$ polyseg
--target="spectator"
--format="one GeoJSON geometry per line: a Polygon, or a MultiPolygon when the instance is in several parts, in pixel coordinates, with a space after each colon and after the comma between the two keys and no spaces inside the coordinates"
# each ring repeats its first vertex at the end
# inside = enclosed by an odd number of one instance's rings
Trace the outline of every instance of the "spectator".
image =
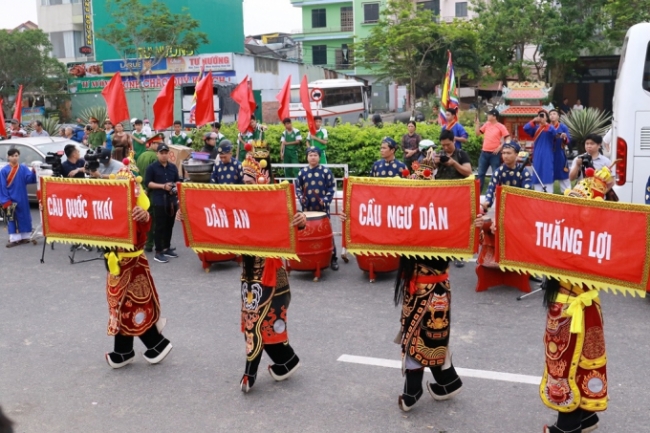
{"type": "Polygon", "coordinates": [[[174,145],[191,146],[192,140],[182,129],[182,125],[181,121],[175,120],[173,126],[174,130],[170,136],[169,143],[174,145]]]}
{"type": "MultiPolygon", "coordinates": [[[[164,136],[161,132],[151,137],[146,143],[147,149],[136,161],[136,163],[140,176],[145,176],[147,171],[148,167],[158,160],[157,152],[158,148],[158,145],[164,142],[164,136]]],[[[149,230],[144,248],[146,252],[152,252],[154,244],[155,220],[154,209],[151,205],[148,210],[151,218],[151,227],[149,230]]],[[[143,185],[144,188],[151,202],[152,200],[152,196],[149,190],[143,185]]]]}
{"type": "Polygon", "coordinates": [[[100,162],[98,170],[89,172],[90,177],[93,178],[109,179],[111,174],[115,174],[124,167],[124,164],[115,160],[111,158],[111,151],[104,147],[101,151],[99,161],[100,162]]]}
{"type": "Polygon", "coordinates": [[[134,123],[135,130],[132,134],[132,142],[133,148],[135,152],[135,159],[137,160],[142,153],[146,150],[146,142],[148,138],[147,134],[143,130],[143,121],[139,119],[135,119],[133,123],[134,123]]]}
{"type": "MultiPolygon", "coordinates": [[[[298,155],[300,144],[302,143],[302,139],[300,131],[292,126],[292,122],[290,118],[285,118],[283,122],[285,129],[282,134],[281,139],[281,158],[285,164],[295,164],[299,163],[298,155]]],[[[289,178],[295,178],[298,174],[299,168],[285,168],[285,175],[289,178]]]]}
{"type": "Polygon", "coordinates": [[[89,138],[90,134],[92,131],[92,129],[90,125],[86,125],[84,129],[84,135],[82,141],[83,144],[87,146],[89,145],[89,138]]]}
{"type": "Polygon", "coordinates": [[[603,144],[601,148],[602,153],[609,158],[611,157],[611,146],[613,134],[613,128],[610,127],[609,129],[603,137],[602,140],[602,144],[603,144]]]}
{"type": "Polygon", "coordinates": [[[67,138],[66,131],[67,127],[60,127],[59,130],[58,136],[63,138],[67,138]]]}
{"type": "Polygon", "coordinates": [[[145,134],[147,138],[151,137],[153,134],[153,132],[151,128],[150,123],[148,119],[144,119],[143,124],[143,128],[142,130],[144,134],[145,134]]]}
{"type": "Polygon", "coordinates": [[[457,112],[458,114],[458,109],[454,108],[449,108],[445,114],[447,123],[444,128],[450,130],[454,133],[455,139],[455,145],[457,149],[462,149],[462,143],[468,142],[468,134],[465,129],[458,121],[457,112]]]}
{"type": "Polygon", "coordinates": [[[537,175],[533,178],[533,182],[537,190],[553,193],[553,184],[555,180],[561,180],[556,175],[553,149],[558,132],[554,126],[548,123],[549,119],[548,113],[544,110],[540,110],[535,118],[524,126],[524,131],[534,139],[533,145],[534,149],[533,167],[537,175]]]}
{"type": "Polygon", "coordinates": [[[32,229],[32,222],[27,191],[27,185],[36,183],[37,179],[33,167],[31,170],[24,165],[19,164],[20,151],[14,148],[7,151],[7,156],[9,164],[4,166],[0,171],[0,204],[5,210],[7,216],[8,222],[9,241],[6,245],[7,248],[29,243],[32,229]]]}
{"type": "Polygon", "coordinates": [[[569,105],[569,98],[564,98],[561,105],[560,106],[560,110],[562,115],[568,115],[571,109],[569,105]]]}
{"type": "Polygon", "coordinates": [[[209,133],[205,133],[203,138],[204,144],[200,152],[208,153],[210,159],[214,160],[217,158],[218,154],[216,143],[217,139],[217,134],[212,132],[207,132],[209,133]]]}
{"type": "Polygon", "coordinates": [[[484,181],[488,166],[492,169],[493,174],[499,166],[501,161],[500,153],[504,142],[510,142],[510,134],[504,125],[498,122],[499,111],[495,109],[491,109],[487,114],[488,120],[483,126],[479,126],[478,114],[475,123],[475,131],[477,136],[484,135],[482,150],[479,158],[478,175],[480,183],[480,191],[483,191],[484,181]]]}
{"type": "Polygon", "coordinates": [[[419,145],[422,138],[416,131],[417,126],[415,121],[411,120],[407,125],[408,133],[403,135],[401,142],[401,146],[404,154],[404,162],[407,168],[411,171],[413,162],[418,160],[420,156],[419,145]]]}
{"type": "Polygon", "coordinates": [[[376,113],[372,116],[372,120],[373,126],[374,126],[378,128],[383,128],[383,122],[380,114],[376,113]]]}
{"type": "Polygon", "coordinates": [[[584,108],[582,104],[580,99],[577,99],[575,105],[573,106],[573,110],[583,110],[584,108]]]}
{"type": "Polygon", "coordinates": [[[114,132],[113,126],[112,122],[108,119],[106,119],[104,123],[104,130],[106,134],[106,148],[110,151],[114,150],[113,149],[112,140],[112,136],[114,132]]]}
{"type": "Polygon", "coordinates": [[[559,121],[560,117],[558,110],[552,108],[549,113],[550,124],[556,129],[556,133],[553,146],[554,178],[560,182],[560,190],[563,191],[567,189],[571,189],[571,184],[569,180],[569,172],[568,161],[565,149],[570,142],[571,139],[570,132],[567,126],[559,121]]]}
{"type": "Polygon", "coordinates": [[[217,143],[215,144],[219,145],[226,137],[221,132],[220,134],[221,124],[218,122],[214,122],[212,125],[212,132],[216,134],[217,134],[217,143]]]}
{"type": "Polygon", "coordinates": [[[158,160],[152,164],[147,168],[144,185],[149,190],[152,201],[156,223],[156,228],[154,233],[155,245],[155,253],[154,260],[160,263],[167,263],[169,258],[177,258],[178,256],[171,247],[171,240],[176,213],[178,209],[178,201],[176,188],[176,184],[180,179],[177,166],[168,162],[169,147],[165,144],[159,144],[157,154],[158,160]]]}
{"type": "Polygon", "coordinates": [[[237,143],[237,149],[236,153],[237,157],[240,162],[246,158],[246,154],[245,145],[248,143],[259,140],[262,140],[263,136],[263,132],[267,129],[267,127],[258,123],[255,116],[251,114],[251,118],[248,130],[243,134],[239,132],[237,143]]]}
{"type": "Polygon", "coordinates": [[[106,143],[107,139],[106,132],[99,128],[99,122],[97,118],[91,116],[90,121],[91,131],[88,136],[88,146],[92,149],[96,149],[100,147],[106,147],[106,143]]]}
{"type": "Polygon", "coordinates": [[[34,137],[48,137],[50,136],[48,132],[43,129],[43,125],[41,121],[37,119],[34,123],[34,129],[29,136],[34,137]]]}
{"type": "Polygon", "coordinates": [[[16,119],[12,119],[11,122],[10,138],[15,138],[26,137],[27,135],[26,131],[22,128],[20,122],[16,119]]]}
{"type": "Polygon", "coordinates": [[[80,153],[76,146],[76,145],[71,144],[64,146],[64,153],[66,156],[66,161],[62,162],[61,170],[63,177],[84,178],[85,176],[85,160],[80,158],[80,153]]]}
{"type": "Polygon", "coordinates": [[[596,134],[590,134],[586,137],[585,144],[586,153],[575,158],[574,158],[569,175],[569,179],[572,181],[584,177],[585,168],[592,167],[596,172],[605,166],[609,167],[611,164],[611,160],[600,153],[601,146],[603,141],[602,137],[596,134]]]}
{"type": "MultiPolygon", "coordinates": [[[[125,158],[129,157],[130,153],[133,149],[133,145],[132,138],[129,134],[124,131],[124,126],[122,123],[119,123],[115,126],[115,130],[112,135],[112,143],[113,149],[112,154],[112,158],[120,162],[125,158]]],[[[144,175],[144,173],[142,172],[139,174],[144,175]]]]}
{"type": "Polygon", "coordinates": [[[326,152],[328,141],[328,133],[326,129],[322,127],[323,120],[321,116],[314,116],[314,121],[316,129],[316,134],[312,137],[310,132],[307,137],[308,145],[320,149],[320,164],[327,164],[326,152]]]}

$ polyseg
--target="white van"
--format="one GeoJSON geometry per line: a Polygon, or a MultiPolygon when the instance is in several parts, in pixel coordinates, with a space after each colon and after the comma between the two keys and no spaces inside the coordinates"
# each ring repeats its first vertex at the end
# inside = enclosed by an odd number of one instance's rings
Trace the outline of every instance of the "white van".
{"type": "Polygon", "coordinates": [[[646,184],[650,175],[650,23],[642,23],[633,26],[628,30],[622,50],[615,89],[613,104],[612,160],[620,160],[615,167],[616,183],[614,189],[622,202],[645,203],[646,184]]]}

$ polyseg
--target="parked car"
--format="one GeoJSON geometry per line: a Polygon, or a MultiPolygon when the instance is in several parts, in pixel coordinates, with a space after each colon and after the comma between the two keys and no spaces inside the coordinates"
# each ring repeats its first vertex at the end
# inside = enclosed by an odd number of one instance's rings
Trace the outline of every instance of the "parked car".
{"type": "MultiPolygon", "coordinates": [[[[69,144],[74,144],[80,152],[82,158],[89,149],[87,146],[65,138],[57,137],[27,137],[23,138],[16,138],[0,141],[0,169],[8,164],[7,157],[7,152],[9,149],[16,148],[20,150],[20,163],[31,167],[33,162],[38,162],[44,164],[47,153],[51,152],[55,153],[64,150],[65,146],[69,144]]],[[[28,194],[30,202],[37,202],[37,186],[33,184],[28,186],[28,194]]],[[[38,169],[38,174],[44,176],[51,175],[51,170],[38,169]]],[[[62,161],[66,160],[65,155],[62,155],[62,161]]]]}

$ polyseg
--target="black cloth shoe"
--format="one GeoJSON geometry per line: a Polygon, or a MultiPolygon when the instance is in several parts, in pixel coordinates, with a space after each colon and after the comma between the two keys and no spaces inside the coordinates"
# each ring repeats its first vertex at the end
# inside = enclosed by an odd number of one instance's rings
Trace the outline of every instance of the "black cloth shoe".
{"type": "Polygon", "coordinates": [[[597,414],[592,412],[588,412],[583,410],[584,414],[581,422],[582,428],[582,433],[589,433],[597,429],[599,420],[597,414]]]}
{"type": "Polygon", "coordinates": [[[131,350],[130,352],[126,353],[118,353],[116,352],[106,353],[105,356],[108,365],[115,369],[121,368],[133,362],[135,358],[135,351],[131,350]]]}
{"type": "Polygon", "coordinates": [[[336,257],[334,257],[331,259],[331,263],[330,266],[332,270],[337,271],[339,270],[339,265],[336,257]]]}
{"type": "Polygon", "coordinates": [[[583,431],[581,427],[576,428],[578,429],[568,430],[563,430],[554,425],[551,426],[544,426],[544,433],[582,433],[582,430],[583,431]]]}
{"type": "Polygon", "coordinates": [[[442,367],[432,367],[430,368],[436,383],[427,383],[427,388],[431,396],[435,400],[440,401],[447,400],[459,393],[462,387],[462,382],[451,363],[451,355],[449,361],[450,366],[446,369],[443,370],[442,367]]]}
{"type": "Polygon", "coordinates": [[[398,404],[401,410],[405,412],[410,411],[423,394],[422,383],[424,372],[424,368],[413,370],[405,370],[405,377],[404,392],[398,398],[398,404]]]}
{"type": "Polygon", "coordinates": [[[293,355],[286,363],[269,365],[268,368],[270,374],[275,381],[283,381],[287,379],[296,372],[300,365],[300,361],[297,355],[293,354],[293,355]]]}
{"type": "Polygon", "coordinates": [[[143,355],[146,360],[151,364],[156,364],[162,362],[169,353],[173,347],[171,343],[168,339],[164,338],[153,348],[147,350],[143,355]]]}
{"type": "Polygon", "coordinates": [[[257,371],[262,357],[261,351],[258,356],[251,361],[248,360],[246,361],[245,372],[240,382],[240,387],[243,393],[248,393],[253,386],[256,380],[257,371]]]}

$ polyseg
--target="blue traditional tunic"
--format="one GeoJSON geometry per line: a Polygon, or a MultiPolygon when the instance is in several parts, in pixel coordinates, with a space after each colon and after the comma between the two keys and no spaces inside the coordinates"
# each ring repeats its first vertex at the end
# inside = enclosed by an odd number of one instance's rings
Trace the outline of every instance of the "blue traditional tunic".
{"type": "Polygon", "coordinates": [[[405,168],[406,170],[406,165],[402,162],[396,159],[389,162],[387,162],[383,159],[375,162],[372,169],[371,176],[374,177],[386,178],[395,177],[402,177],[402,173],[405,168]]]}
{"type": "Polygon", "coordinates": [[[216,167],[211,176],[211,182],[219,184],[229,184],[240,185],[244,184],[243,179],[243,171],[241,163],[233,157],[230,163],[226,164],[220,162],[216,167]]]}
{"type": "MultiPolygon", "coordinates": [[[[454,137],[468,138],[468,134],[462,125],[456,121],[456,122],[451,125],[451,127],[447,127],[451,124],[449,124],[444,128],[450,130],[454,133],[454,137]]],[[[457,149],[461,149],[463,144],[459,141],[455,141],[455,146],[457,149]]]]}
{"type": "MultiPolygon", "coordinates": [[[[543,184],[552,184],[557,178],[555,176],[554,153],[553,149],[555,138],[557,132],[555,128],[549,124],[545,125],[543,129],[532,121],[524,125],[525,132],[534,138],[533,166],[537,173],[543,184]]],[[[540,183],[535,176],[533,183],[540,183]]]]}
{"type": "Polygon", "coordinates": [[[8,164],[0,170],[0,205],[4,206],[8,203],[15,203],[16,205],[14,216],[15,221],[8,221],[8,231],[10,235],[14,235],[18,233],[24,233],[29,234],[32,230],[32,222],[26,185],[36,183],[36,174],[26,166],[18,164],[15,168],[8,164]]]}
{"type": "Polygon", "coordinates": [[[558,122],[557,124],[553,124],[556,130],[556,135],[553,148],[554,162],[554,173],[555,179],[561,180],[568,179],[569,175],[569,171],[568,162],[564,148],[564,145],[570,141],[571,137],[568,127],[564,124],[558,122]],[[558,136],[564,132],[568,138],[565,140],[558,136]]]}
{"type": "Polygon", "coordinates": [[[523,188],[528,189],[532,189],[532,179],[530,174],[521,164],[517,164],[515,168],[512,169],[503,164],[495,172],[491,178],[485,197],[488,207],[492,207],[495,197],[496,189],[498,185],[503,185],[523,188]]]}
{"type": "Polygon", "coordinates": [[[301,169],[295,182],[297,196],[301,203],[303,211],[313,211],[329,213],[330,204],[334,197],[336,186],[334,177],[330,170],[321,165],[312,168],[308,166],[301,169]]]}

